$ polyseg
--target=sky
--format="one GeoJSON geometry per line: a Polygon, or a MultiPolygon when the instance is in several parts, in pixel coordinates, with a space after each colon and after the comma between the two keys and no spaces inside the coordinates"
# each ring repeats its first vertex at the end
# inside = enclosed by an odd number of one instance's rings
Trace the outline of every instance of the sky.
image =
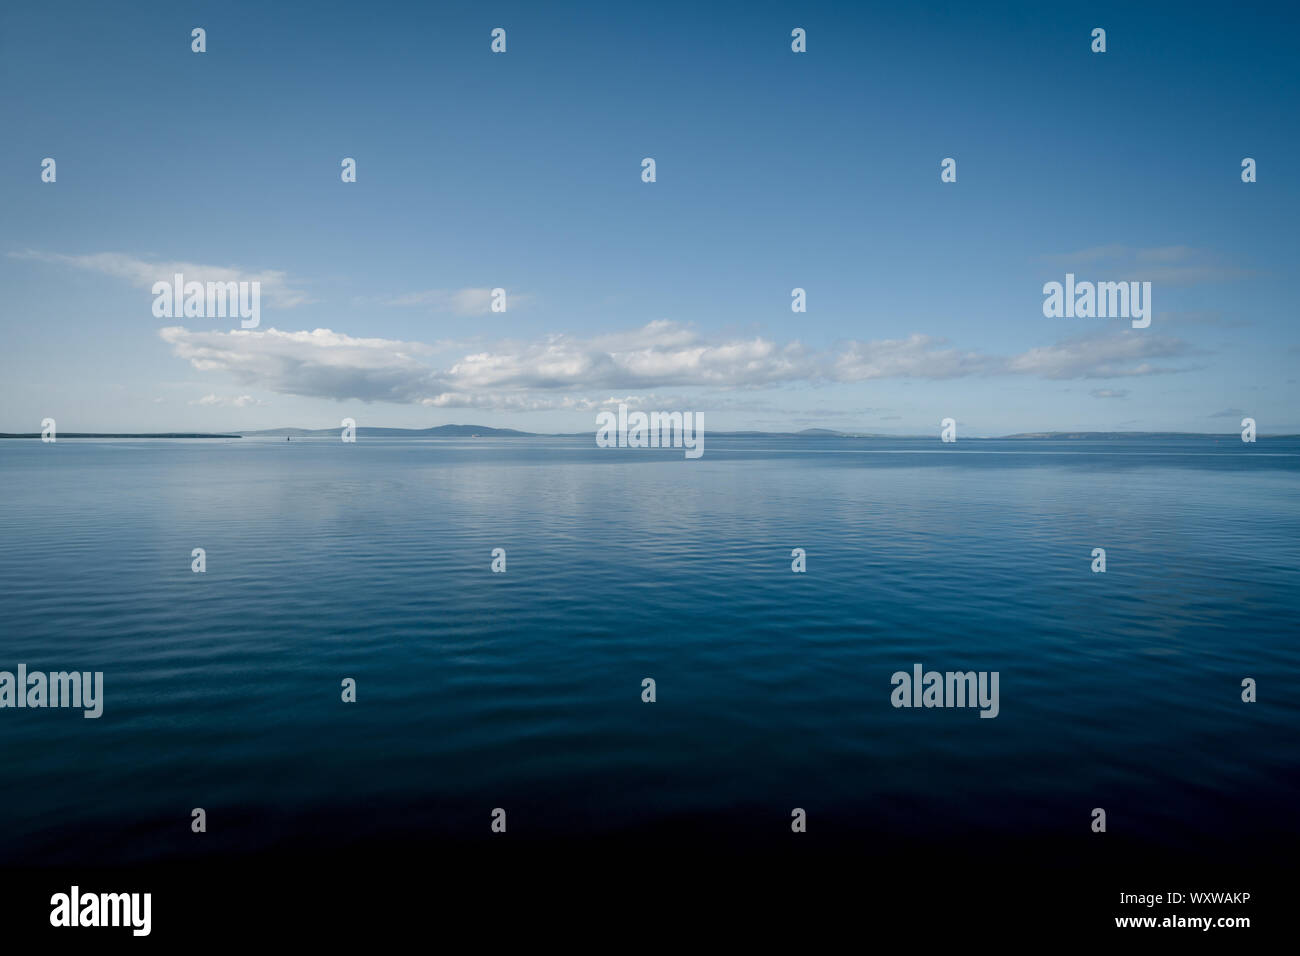
{"type": "Polygon", "coordinates": [[[0,430],[30,432],[51,416],[61,431],[232,431],[291,426],[479,424],[541,432],[584,432],[607,406],[704,412],[708,428],[931,434],[950,416],[965,437],[1054,430],[1164,430],[1235,433],[1248,415],[1263,434],[1300,432],[1296,275],[1300,78],[1293,46],[1300,15],[1292,5],[1077,3],[972,4],[764,3],[55,3],[0,6],[0,430]],[[155,317],[152,284],[178,272],[190,281],[259,281],[261,324],[249,330],[230,317],[155,317]],[[1044,284],[1077,281],[1150,281],[1153,319],[1144,330],[1123,319],[1044,317],[1044,284]],[[1242,158],[1256,160],[1257,182],[1242,182],[1242,158]],[[191,51],[193,27],[206,30],[206,53],[191,51]],[[506,30],[506,53],[491,52],[493,28],[506,30]],[[356,159],[356,182],[341,181],[343,158],[356,159]],[[792,52],[792,29],[806,30],[806,53],[792,52]],[[805,289],[807,312],[792,312],[792,289],[805,289]],[[1091,52],[1095,27],[1106,29],[1106,53],[1091,52]],[[943,159],[956,160],[956,182],[941,182],[943,159]],[[505,312],[490,310],[493,288],[505,289],[505,312]],[[44,158],[56,160],[56,181],[42,182],[44,158]],[[645,157],[655,159],[655,182],[642,181],[645,157]]]}

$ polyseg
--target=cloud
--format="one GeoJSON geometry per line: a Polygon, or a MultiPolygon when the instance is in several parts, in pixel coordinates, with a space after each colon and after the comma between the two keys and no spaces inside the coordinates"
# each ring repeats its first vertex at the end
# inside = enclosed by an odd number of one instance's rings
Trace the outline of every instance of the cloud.
{"type": "Polygon", "coordinates": [[[833,362],[831,377],[837,381],[852,382],[884,378],[912,378],[945,379],[997,373],[1005,368],[1005,361],[997,357],[945,347],[946,340],[915,334],[905,339],[847,343],[833,362]]]}
{"type": "Polygon", "coordinates": [[[1129,394],[1128,390],[1122,389],[1094,389],[1089,394],[1096,398],[1113,398],[1120,399],[1125,398],[1129,394]]]}
{"type": "Polygon", "coordinates": [[[1141,248],[1118,244],[1084,248],[1073,252],[1043,255],[1042,260],[1066,268],[1093,266],[1110,271],[1106,281],[1149,281],[1163,285],[1179,285],[1236,280],[1257,275],[1255,271],[1228,265],[1217,254],[1183,245],[1141,248]]]}
{"type": "Polygon", "coordinates": [[[1054,345],[1033,348],[1007,361],[1007,371],[1054,380],[1128,377],[1170,373],[1182,369],[1153,365],[1151,360],[1176,358],[1192,354],[1192,349],[1180,340],[1168,336],[1145,334],[1140,330],[1125,329],[1115,333],[1080,336],[1054,345]]]}
{"type": "Polygon", "coordinates": [[[375,338],[356,338],[327,329],[293,332],[274,329],[193,331],[177,326],[159,330],[176,354],[198,370],[226,372],[243,386],[309,397],[420,404],[427,406],[516,410],[591,409],[619,394],[642,395],[666,388],[709,389],[728,392],[792,385],[820,386],[888,379],[938,380],[1007,375],[1060,379],[1130,377],[1178,371],[1158,362],[1192,353],[1178,339],[1127,330],[1083,337],[1006,357],[955,348],[941,338],[918,334],[899,339],[842,342],[830,350],[814,351],[795,341],[780,343],[761,337],[709,340],[691,327],[658,320],[640,328],[584,338],[556,334],[534,341],[503,340],[462,355],[436,368],[432,361],[438,350],[424,343],[375,338]]]}
{"type": "Polygon", "coordinates": [[[535,411],[592,411],[609,403],[601,401],[573,396],[552,397],[523,394],[478,394],[458,392],[445,392],[419,401],[422,406],[437,408],[460,408],[502,410],[522,412],[535,411]]]}
{"type": "Polygon", "coordinates": [[[264,406],[268,404],[249,395],[241,395],[230,398],[222,397],[211,393],[196,400],[191,401],[187,404],[208,407],[236,407],[241,408],[253,406],[264,406]]]}
{"type": "MultiPolygon", "coordinates": [[[[462,315],[482,315],[491,313],[492,288],[483,287],[468,287],[457,290],[434,289],[412,292],[388,298],[354,300],[359,304],[377,304],[390,307],[411,307],[428,306],[437,311],[450,312],[462,315]]],[[[506,291],[507,310],[514,310],[532,303],[532,294],[506,291]]]]}
{"type": "Polygon", "coordinates": [[[186,281],[202,282],[255,281],[260,283],[262,297],[277,308],[291,308],[311,303],[311,299],[283,271],[269,270],[253,272],[235,267],[216,266],[176,261],[151,262],[120,253],[101,253],[74,256],[27,250],[7,254],[12,258],[67,265],[125,280],[140,288],[149,289],[157,281],[171,282],[176,273],[184,274],[186,281]]]}
{"type": "Polygon", "coordinates": [[[780,345],[760,337],[708,343],[693,332],[663,323],[652,323],[640,330],[644,335],[616,335],[584,340],[557,334],[532,343],[501,343],[488,350],[466,355],[454,363],[446,374],[463,387],[476,389],[509,388],[552,389],[577,387],[631,389],[671,386],[714,387],[756,387],[816,377],[819,373],[817,362],[797,343],[780,345]]]}
{"type": "Polygon", "coordinates": [[[314,397],[412,403],[446,388],[429,367],[415,357],[428,346],[391,340],[354,338],[325,329],[297,332],[239,330],[221,331],[191,331],[181,327],[165,327],[158,332],[180,358],[187,359],[196,370],[227,372],[243,385],[260,387],[280,393],[314,397]]]}

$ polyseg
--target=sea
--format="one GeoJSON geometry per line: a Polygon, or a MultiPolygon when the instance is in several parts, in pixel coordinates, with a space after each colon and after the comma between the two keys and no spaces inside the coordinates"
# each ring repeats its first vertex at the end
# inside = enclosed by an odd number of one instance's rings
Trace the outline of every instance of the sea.
{"type": "Polygon", "coordinates": [[[0,708],[0,865],[108,866],[392,848],[429,854],[507,839],[543,849],[605,841],[636,851],[781,846],[795,838],[869,857],[914,854],[978,865],[1013,847],[1091,855],[1099,845],[1192,860],[1261,859],[1294,852],[1300,833],[1300,629],[1300,439],[934,440],[707,436],[704,457],[690,461],[680,449],[596,448],[592,438],[369,439],[0,441],[0,670],[103,672],[102,716],[55,708],[0,708]],[[894,674],[926,670],[998,673],[999,708],[894,706],[894,674]]]}

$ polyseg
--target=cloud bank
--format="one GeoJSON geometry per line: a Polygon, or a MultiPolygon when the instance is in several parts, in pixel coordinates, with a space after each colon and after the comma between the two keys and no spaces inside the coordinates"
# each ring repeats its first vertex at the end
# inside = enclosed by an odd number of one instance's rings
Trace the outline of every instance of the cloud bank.
{"type": "Polygon", "coordinates": [[[377,338],[358,338],[324,328],[309,331],[160,329],[162,338],[197,370],[226,373],[242,386],[307,397],[416,404],[432,407],[522,410],[587,409],[608,401],[607,395],[667,388],[756,389],[791,385],[820,386],[888,379],[946,380],[973,377],[1026,376],[1050,380],[1127,378],[1180,371],[1166,362],[1192,354],[1190,347],[1176,338],[1127,329],[1089,334],[1008,357],[956,348],[941,338],[918,334],[899,339],[842,342],[830,350],[813,350],[796,341],[781,343],[760,336],[713,340],[676,322],[656,321],[636,329],[588,338],[555,334],[536,341],[504,340],[437,365],[432,360],[437,350],[429,344],[377,338]]]}

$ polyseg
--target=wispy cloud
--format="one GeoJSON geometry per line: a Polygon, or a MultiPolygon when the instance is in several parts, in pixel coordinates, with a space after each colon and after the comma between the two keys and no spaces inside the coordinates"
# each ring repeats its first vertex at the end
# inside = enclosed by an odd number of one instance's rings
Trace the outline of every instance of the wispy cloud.
{"type": "MultiPolygon", "coordinates": [[[[435,311],[453,313],[466,316],[487,314],[491,312],[492,289],[487,287],[469,287],[456,290],[432,289],[412,292],[390,297],[362,298],[354,300],[355,305],[378,305],[388,307],[427,307],[435,311]]],[[[509,311],[530,305],[534,298],[530,293],[513,292],[506,290],[506,304],[509,311]]]]}
{"type": "Polygon", "coordinates": [[[945,339],[914,333],[905,339],[847,342],[831,363],[828,376],[836,381],[851,382],[887,378],[911,378],[946,379],[993,374],[1007,370],[1006,360],[994,356],[948,347],[945,339]]]}
{"type": "Polygon", "coordinates": [[[27,250],[7,253],[11,258],[65,265],[125,280],[136,286],[147,289],[159,281],[171,282],[175,274],[182,273],[187,281],[208,282],[259,281],[263,299],[278,308],[291,308],[311,303],[312,299],[284,271],[272,270],[252,271],[230,266],[217,266],[181,261],[150,261],[124,254],[109,252],[81,255],[72,255],[27,250]]]}
{"type": "Polygon", "coordinates": [[[1033,348],[1007,361],[1007,371],[1055,380],[1129,377],[1171,373],[1186,369],[1152,364],[1154,360],[1167,360],[1195,354],[1192,348],[1180,340],[1169,336],[1153,335],[1143,331],[1127,329],[1112,333],[1100,333],[1076,337],[1053,345],[1033,348]]]}
{"type": "Polygon", "coordinates": [[[1181,245],[1154,247],[1134,247],[1121,244],[1110,244],[1080,249],[1072,252],[1043,255],[1041,260],[1063,268],[1103,268],[1110,271],[1109,280],[1144,281],[1169,285],[1182,285],[1243,279],[1256,275],[1255,271],[1227,264],[1217,253],[1181,245]]]}

